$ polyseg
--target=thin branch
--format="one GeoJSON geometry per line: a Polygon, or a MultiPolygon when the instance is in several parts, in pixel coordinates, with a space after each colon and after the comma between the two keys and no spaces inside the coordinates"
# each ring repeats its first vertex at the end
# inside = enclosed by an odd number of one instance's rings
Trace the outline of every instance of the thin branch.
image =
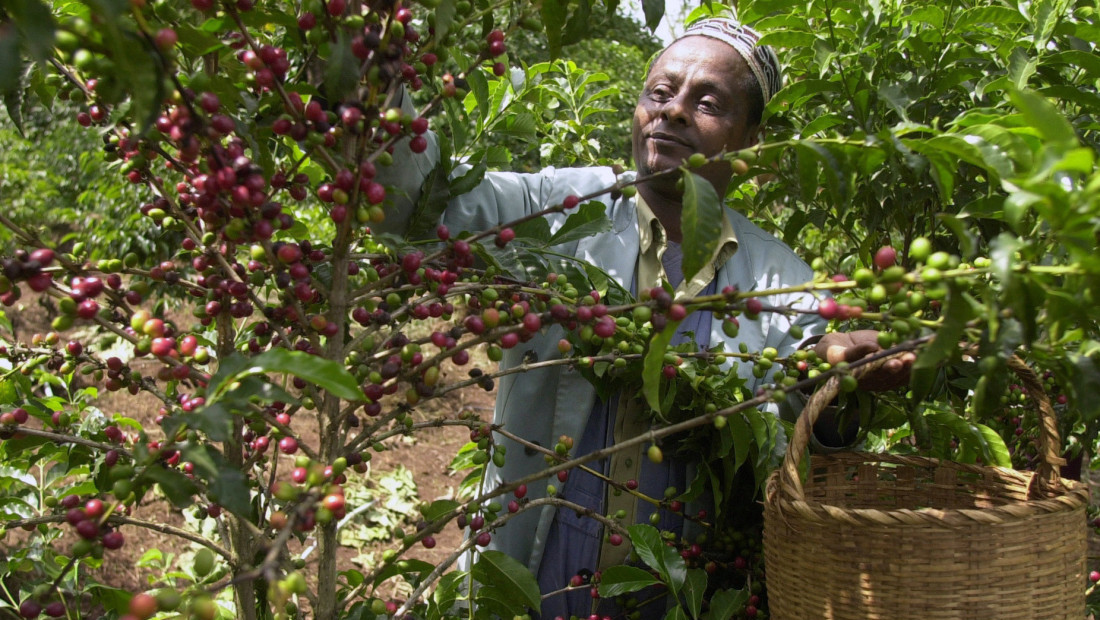
{"type": "MultiPolygon", "coordinates": [[[[113,525],[131,525],[179,537],[208,548],[220,555],[232,564],[236,564],[228,551],[204,538],[188,531],[165,524],[146,521],[115,514],[108,517],[106,521],[113,525]]],[[[58,523],[65,522],[66,515],[47,515],[45,516],[9,521],[5,523],[4,527],[10,529],[18,527],[31,526],[46,523],[58,523]]]]}

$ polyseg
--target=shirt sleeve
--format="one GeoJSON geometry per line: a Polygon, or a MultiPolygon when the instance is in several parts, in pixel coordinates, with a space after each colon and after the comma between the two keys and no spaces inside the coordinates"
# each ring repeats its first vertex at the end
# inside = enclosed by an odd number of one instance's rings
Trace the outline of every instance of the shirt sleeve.
{"type": "MultiPolygon", "coordinates": [[[[482,181],[469,192],[450,199],[440,221],[454,232],[482,230],[529,215],[561,201],[569,194],[583,195],[614,185],[615,179],[609,168],[548,168],[536,173],[487,172],[482,181]]],[[[423,135],[428,143],[424,152],[416,154],[409,151],[407,138],[394,145],[392,165],[378,167],[376,180],[390,187],[385,221],[372,227],[377,232],[405,235],[425,184],[437,166],[445,165],[440,159],[439,138],[430,130],[423,135]]],[[[402,90],[401,105],[404,114],[413,116],[417,114],[408,96],[402,90]]],[[[456,166],[450,177],[457,178],[471,169],[469,165],[456,166]]],[[[564,216],[551,217],[551,229],[555,228],[564,216]]]]}

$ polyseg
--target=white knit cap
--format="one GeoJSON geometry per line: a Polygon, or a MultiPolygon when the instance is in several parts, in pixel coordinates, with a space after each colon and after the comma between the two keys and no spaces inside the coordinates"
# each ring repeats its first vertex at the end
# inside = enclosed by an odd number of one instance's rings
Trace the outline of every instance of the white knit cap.
{"type": "Polygon", "coordinates": [[[782,76],[777,56],[770,46],[757,44],[761,37],[757,31],[741,24],[735,19],[722,17],[702,19],[691,25],[680,38],[691,36],[706,36],[726,43],[735,49],[745,61],[759,84],[766,105],[782,85],[782,76]]]}

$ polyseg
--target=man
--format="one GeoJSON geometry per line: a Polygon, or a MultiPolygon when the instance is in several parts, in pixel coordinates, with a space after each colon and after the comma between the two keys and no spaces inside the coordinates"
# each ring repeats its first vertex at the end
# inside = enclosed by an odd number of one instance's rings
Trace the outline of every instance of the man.
{"type": "MultiPolygon", "coordinates": [[[[778,62],[770,48],[757,46],[760,35],[730,19],[707,19],[693,26],[654,60],[634,114],[632,149],[640,177],[679,166],[695,152],[710,156],[754,146],[759,140],[762,109],[781,84],[778,62]]],[[[636,198],[602,196],[613,230],[561,247],[561,252],[592,263],[635,292],[667,280],[680,296],[694,296],[733,287],[744,291],[777,289],[810,281],[814,272],[782,243],[730,208],[725,209],[720,246],[699,274],[685,280],[681,267],[681,194],[676,175],[662,175],[639,183],[636,198]]],[[[578,455],[641,433],[647,425],[637,414],[638,398],[623,394],[608,403],[598,402],[594,388],[571,368],[553,367],[501,378],[493,421],[539,445],[551,448],[562,434],[576,439],[578,455]]],[[[626,547],[605,545],[599,524],[550,507],[522,512],[494,535],[492,546],[513,556],[537,575],[544,594],[564,587],[577,572],[591,572],[626,559],[626,547]]],[[[613,185],[617,179],[609,168],[548,169],[536,174],[490,173],[478,188],[450,202],[441,220],[452,230],[482,230],[562,202],[567,195],[584,195],[613,185]]],[[[773,346],[782,357],[793,353],[804,340],[790,336],[792,324],[800,325],[804,337],[822,337],[825,323],[813,313],[790,316],[767,313],[754,321],[743,321],[737,338],[726,337],[719,321],[707,314],[690,315],[680,327],[680,340],[691,331],[700,347],[721,344],[730,352],[743,343],[753,352],[773,346]]],[[[644,480],[642,491],[652,495],[671,485],[683,490],[690,479],[690,464],[654,467],[637,451],[592,464],[616,480],[644,480]]],[[[604,514],[624,510],[628,523],[645,520],[647,509],[625,494],[613,498],[597,478],[574,472],[561,488],[561,496],[604,514]]],[[[508,459],[503,467],[486,470],[487,488],[543,470],[543,456],[506,440],[508,459]]],[[[563,332],[555,325],[521,346],[507,351],[502,367],[516,366],[525,358],[543,360],[560,357],[556,344],[563,332]]],[[[394,166],[401,178],[387,178],[413,195],[439,155],[434,142],[423,156],[404,154],[415,166],[394,166]]],[[[878,348],[866,335],[829,335],[817,347],[835,359],[861,356],[878,348]]],[[[544,599],[543,617],[595,614],[586,589],[544,599]]],[[[728,162],[716,162],[696,170],[723,197],[733,174],[728,162]]],[[[767,304],[812,310],[817,304],[810,295],[785,294],[766,299],[767,304]]],[[[764,383],[752,375],[751,364],[741,364],[736,371],[753,387],[764,383]]],[[[546,481],[529,485],[529,497],[545,496],[546,481]]],[[[661,528],[681,529],[680,521],[662,519],[661,528]]],[[[399,231],[403,225],[400,214],[386,223],[399,231]]],[[[552,230],[560,226],[565,216],[550,217],[552,230]]]]}

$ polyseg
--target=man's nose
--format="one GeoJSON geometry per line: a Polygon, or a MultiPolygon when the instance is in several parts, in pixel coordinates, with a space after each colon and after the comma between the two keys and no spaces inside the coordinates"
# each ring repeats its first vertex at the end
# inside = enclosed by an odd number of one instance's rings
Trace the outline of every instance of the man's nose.
{"type": "Polygon", "coordinates": [[[683,94],[677,94],[666,101],[661,109],[661,114],[662,118],[669,121],[687,124],[690,119],[688,112],[688,108],[683,94]]]}

